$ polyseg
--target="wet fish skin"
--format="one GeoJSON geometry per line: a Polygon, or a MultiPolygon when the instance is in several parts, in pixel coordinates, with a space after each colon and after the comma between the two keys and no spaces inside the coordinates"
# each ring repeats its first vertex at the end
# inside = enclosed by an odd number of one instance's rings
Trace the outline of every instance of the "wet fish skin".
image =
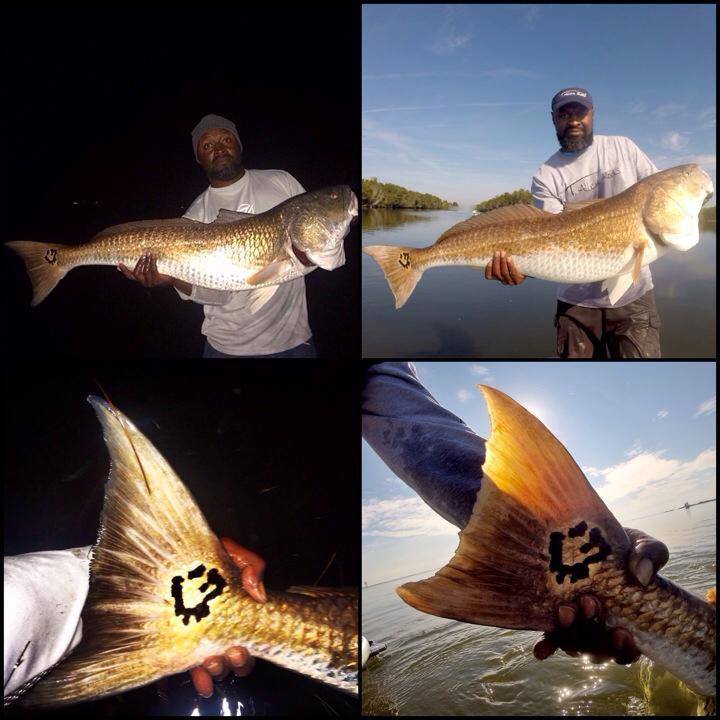
{"type": "Polygon", "coordinates": [[[157,260],[158,272],[203,287],[221,290],[250,290],[291,281],[312,271],[316,266],[302,264],[293,252],[292,245],[306,255],[339,248],[357,211],[357,198],[348,186],[342,185],[304,193],[290,198],[268,211],[254,215],[223,210],[213,223],[204,223],[184,218],[131,222],[106,228],[84,244],[72,246],[24,241],[10,241],[6,245],[19,254],[24,262],[33,286],[33,306],[41,302],[67,272],[78,266],[123,264],[132,268],[143,254],[152,254],[157,260]]]}
{"type": "Polygon", "coordinates": [[[484,268],[497,251],[507,252],[521,274],[561,283],[583,283],[605,280],[610,293],[618,282],[617,297],[637,278],[641,267],[653,261],[670,249],[686,251],[698,242],[698,213],[715,189],[709,176],[699,165],[691,164],[668,169],[644,179],[612,198],[567,205],[563,213],[557,214],[548,213],[529,205],[510,206],[475,216],[450,228],[430,247],[366,246],[362,250],[378,262],[395,297],[397,310],[404,305],[425,270],[443,266],[464,266],[484,268]]]}
{"type": "Polygon", "coordinates": [[[491,435],[487,442],[482,482],[470,520],[460,534],[460,543],[452,559],[431,578],[402,585],[395,591],[406,602],[420,611],[465,622],[513,629],[549,631],[557,630],[556,611],[561,602],[578,602],[582,593],[594,593],[603,604],[607,626],[627,628],[642,652],[677,676],[699,695],[716,696],[715,643],[715,606],[660,576],[643,588],[626,571],[626,560],[631,548],[628,536],[567,451],[542,423],[512,399],[491,387],[481,386],[491,416],[491,435]]]}
{"type": "Polygon", "coordinates": [[[357,694],[358,650],[358,616],[357,589],[291,588],[285,592],[267,591],[268,602],[258,603],[244,591],[238,569],[208,525],[192,496],[162,456],[137,428],[116,409],[98,398],[89,398],[102,424],[111,459],[111,472],[106,491],[97,543],[93,549],[90,570],[90,589],[83,613],[83,640],[77,648],[34,686],[21,700],[28,706],[58,706],[108,696],[148,684],[164,676],[199,666],[206,657],[222,654],[231,645],[244,645],[251,654],[349,693],[357,694]]]}

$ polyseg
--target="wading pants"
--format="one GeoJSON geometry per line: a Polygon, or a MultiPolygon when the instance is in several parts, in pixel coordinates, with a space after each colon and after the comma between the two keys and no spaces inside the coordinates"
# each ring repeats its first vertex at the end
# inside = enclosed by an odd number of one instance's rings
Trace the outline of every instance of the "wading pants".
{"type": "Polygon", "coordinates": [[[556,351],[558,357],[563,359],[648,358],[660,358],[660,319],[655,305],[654,290],[650,291],[635,301],[619,308],[589,308],[558,301],[555,322],[557,333],[556,351]]]}

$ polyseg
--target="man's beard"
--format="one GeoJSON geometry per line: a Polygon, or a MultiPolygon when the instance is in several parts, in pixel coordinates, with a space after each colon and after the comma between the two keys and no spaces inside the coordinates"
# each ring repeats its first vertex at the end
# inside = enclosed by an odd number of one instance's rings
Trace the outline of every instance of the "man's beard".
{"type": "Polygon", "coordinates": [[[562,150],[568,152],[584,150],[592,144],[593,140],[593,130],[591,129],[576,137],[570,136],[561,137],[558,133],[557,138],[562,150]]]}
{"type": "Polygon", "coordinates": [[[211,166],[207,173],[210,178],[224,181],[229,180],[241,174],[243,169],[242,160],[242,155],[237,158],[230,157],[230,162],[224,163],[217,167],[211,166]]]}

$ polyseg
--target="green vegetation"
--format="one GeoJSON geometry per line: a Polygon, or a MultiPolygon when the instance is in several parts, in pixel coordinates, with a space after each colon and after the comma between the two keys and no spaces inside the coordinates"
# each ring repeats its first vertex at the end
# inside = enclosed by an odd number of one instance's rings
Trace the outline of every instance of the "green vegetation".
{"type": "Polygon", "coordinates": [[[389,183],[379,183],[375,177],[368,179],[362,179],[361,185],[362,199],[362,206],[368,208],[399,208],[422,209],[448,209],[459,206],[458,204],[449,202],[430,194],[412,191],[400,186],[389,183]]]}
{"type": "Polygon", "coordinates": [[[523,189],[519,189],[510,193],[504,193],[474,206],[474,210],[479,213],[486,212],[502,207],[518,204],[532,204],[532,197],[529,191],[523,189]]]}
{"type": "Polygon", "coordinates": [[[699,226],[702,228],[714,228],[716,225],[716,206],[710,206],[712,207],[701,208],[699,216],[699,226]]]}

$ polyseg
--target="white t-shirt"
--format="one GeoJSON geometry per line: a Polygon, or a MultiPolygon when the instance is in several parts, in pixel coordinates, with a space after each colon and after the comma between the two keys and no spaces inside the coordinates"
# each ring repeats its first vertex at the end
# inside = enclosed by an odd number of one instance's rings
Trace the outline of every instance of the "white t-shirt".
{"type": "MultiPolygon", "coordinates": [[[[613,197],[642,179],[659,171],[645,154],[628,138],[620,136],[609,136],[595,135],[591,146],[582,151],[570,152],[558,151],[541,166],[533,178],[531,192],[535,206],[548,212],[558,213],[562,211],[562,202],[570,202],[613,197]]],[[[638,278],[613,306],[606,292],[601,289],[602,282],[565,285],[559,286],[557,296],[559,300],[575,305],[598,308],[621,307],[634,301],[653,288],[649,266],[643,266],[638,278]]]]}
{"type": "Polygon", "coordinates": [[[39,674],[55,665],[80,642],[82,635],[81,612],[87,596],[89,584],[89,554],[91,546],[66,550],[38,552],[4,557],[4,697],[24,690],[23,685],[39,674]],[[23,661],[12,671],[21,655],[23,661]]]}
{"type": "MultiPolygon", "coordinates": [[[[213,348],[225,354],[238,356],[274,354],[291,349],[309,340],[312,334],[308,322],[304,276],[280,285],[270,300],[252,315],[249,309],[249,299],[254,291],[223,291],[193,286],[190,296],[178,290],[178,294],[185,300],[189,299],[204,305],[205,318],[201,331],[213,348]]],[[[301,184],[287,172],[280,170],[245,170],[244,176],[231,185],[221,188],[208,187],[188,208],[183,217],[206,223],[214,221],[221,209],[254,214],[265,212],[291,197],[306,192],[301,184]]]]}

